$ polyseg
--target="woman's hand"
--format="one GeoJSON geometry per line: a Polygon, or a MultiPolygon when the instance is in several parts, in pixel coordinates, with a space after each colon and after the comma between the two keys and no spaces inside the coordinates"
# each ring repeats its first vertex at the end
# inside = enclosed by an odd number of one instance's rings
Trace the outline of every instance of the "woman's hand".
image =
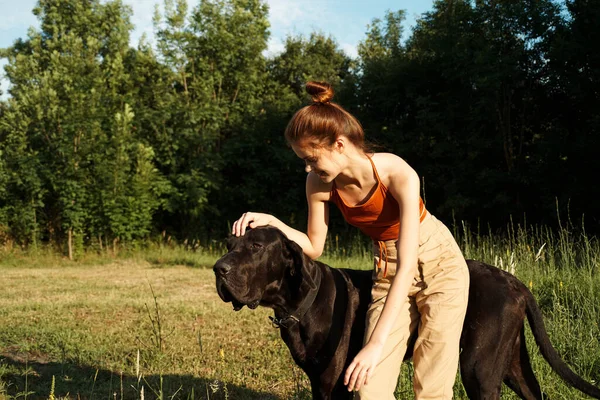
{"type": "Polygon", "coordinates": [[[247,227],[254,228],[260,226],[269,225],[274,219],[273,215],[261,213],[247,212],[242,215],[237,221],[235,221],[232,227],[232,234],[236,236],[244,236],[247,227]]]}
{"type": "Polygon", "coordinates": [[[363,384],[367,384],[369,379],[372,375],[379,361],[383,349],[383,345],[368,343],[356,356],[345,372],[344,384],[348,386],[348,391],[359,390],[363,384]]]}

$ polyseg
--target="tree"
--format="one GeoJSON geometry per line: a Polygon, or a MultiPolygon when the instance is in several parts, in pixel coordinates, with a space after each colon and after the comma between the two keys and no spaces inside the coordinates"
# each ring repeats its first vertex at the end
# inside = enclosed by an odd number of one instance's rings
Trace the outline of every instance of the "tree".
{"type": "Polygon", "coordinates": [[[495,225],[503,222],[508,214],[520,215],[535,196],[528,174],[532,148],[544,120],[535,104],[544,99],[544,86],[546,47],[549,34],[559,22],[557,6],[550,1],[534,1],[522,3],[454,0],[434,2],[433,10],[422,16],[404,47],[394,39],[401,30],[401,18],[388,15],[385,24],[376,20],[360,48],[362,75],[359,80],[365,124],[385,143],[407,159],[424,179],[425,196],[434,211],[442,217],[465,219],[476,216],[495,225]]]}
{"type": "MultiPolygon", "coordinates": [[[[125,194],[135,190],[130,186],[120,186],[120,193],[114,193],[114,183],[102,176],[107,170],[105,165],[112,165],[112,176],[128,176],[132,180],[140,172],[130,166],[139,164],[139,147],[134,136],[127,137],[126,146],[119,140],[129,128],[129,119],[118,115],[133,115],[126,104],[129,77],[122,62],[129,50],[130,10],[118,1],[103,4],[98,0],[81,1],[69,0],[40,0],[34,11],[41,23],[41,31],[30,31],[28,39],[18,41],[3,53],[10,59],[6,71],[11,83],[11,96],[3,120],[7,137],[6,159],[12,170],[19,172],[9,184],[21,190],[20,197],[27,204],[21,204],[13,197],[4,204],[12,210],[27,210],[26,229],[15,236],[23,239],[43,225],[43,236],[52,242],[66,242],[69,258],[82,249],[84,239],[103,236],[131,238],[132,232],[125,233],[109,223],[119,213],[145,212],[144,221],[151,219],[153,205],[142,209],[125,194]],[[102,193],[112,189],[115,196],[110,199],[113,208],[102,202],[102,193]],[[115,124],[115,116],[123,122],[115,124]]],[[[134,225],[137,235],[146,234],[148,226],[134,225]]],[[[152,152],[141,150],[147,163],[152,152]]]]}
{"type": "Polygon", "coordinates": [[[350,60],[339,48],[333,39],[314,33],[308,39],[301,36],[287,38],[283,52],[268,60],[266,83],[258,112],[246,120],[221,144],[224,160],[223,175],[228,181],[211,199],[211,203],[221,205],[221,214],[231,223],[245,211],[254,210],[272,213],[293,226],[303,228],[306,222],[305,176],[303,162],[296,157],[285,141],[283,134],[288,121],[297,110],[308,103],[308,97],[305,93],[304,84],[310,80],[325,80],[339,88],[345,77],[349,75],[350,60]]]}
{"type": "Polygon", "coordinates": [[[600,159],[595,155],[600,145],[600,67],[600,56],[596,49],[600,36],[600,28],[597,23],[600,13],[600,3],[596,0],[566,0],[565,20],[550,32],[545,43],[548,50],[547,61],[545,65],[547,72],[545,86],[547,90],[547,98],[538,106],[545,111],[544,126],[545,130],[538,137],[532,158],[535,162],[538,180],[549,176],[547,188],[540,195],[543,204],[548,204],[543,210],[552,216],[556,215],[555,200],[557,201],[562,216],[570,215],[577,219],[584,214],[586,229],[596,231],[600,226],[599,209],[596,203],[588,200],[600,195],[599,188],[588,180],[590,172],[600,170],[600,159]]]}
{"type": "MultiPolygon", "coordinates": [[[[155,149],[159,168],[172,185],[167,211],[160,218],[165,227],[185,237],[197,236],[214,228],[207,222],[210,216],[220,214],[222,208],[208,201],[209,195],[221,189],[223,181],[221,170],[225,162],[222,151],[223,143],[234,138],[258,114],[265,83],[265,60],[262,53],[266,48],[268,35],[267,8],[262,1],[223,0],[203,1],[187,17],[187,3],[181,0],[176,3],[165,1],[165,16],[156,13],[155,24],[159,55],[167,69],[161,69],[161,80],[156,92],[149,97],[156,100],[143,106],[136,123],[141,126],[146,141],[155,149]]],[[[154,72],[145,67],[145,74],[154,72]]]]}

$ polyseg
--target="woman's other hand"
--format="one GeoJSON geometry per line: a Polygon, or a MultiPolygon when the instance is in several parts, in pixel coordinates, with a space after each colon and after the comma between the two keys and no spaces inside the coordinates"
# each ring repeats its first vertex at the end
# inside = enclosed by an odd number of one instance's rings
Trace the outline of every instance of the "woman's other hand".
{"type": "Polygon", "coordinates": [[[362,385],[366,385],[369,379],[372,375],[380,359],[383,346],[372,343],[367,343],[363,349],[358,353],[352,362],[348,367],[345,374],[344,383],[348,387],[348,391],[359,390],[362,385]]]}
{"type": "Polygon", "coordinates": [[[272,215],[263,213],[245,212],[239,219],[235,221],[232,227],[232,234],[239,237],[244,235],[247,228],[254,228],[260,226],[268,225],[275,219],[272,215]]]}

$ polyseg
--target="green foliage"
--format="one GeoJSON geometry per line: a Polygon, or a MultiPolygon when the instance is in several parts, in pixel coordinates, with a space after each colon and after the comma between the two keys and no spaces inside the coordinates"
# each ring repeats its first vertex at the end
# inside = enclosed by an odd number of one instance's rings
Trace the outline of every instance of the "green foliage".
{"type": "Polygon", "coordinates": [[[8,222],[16,239],[23,243],[34,242],[40,235],[51,241],[68,244],[70,256],[81,249],[84,237],[127,240],[146,235],[161,194],[155,190],[160,180],[150,164],[153,152],[129,133],[133,112],[125,102],[123,90],[129,79],[122,59],[128,52],[130,11],[119,2],[101,4],[98,0],[89,2],[46,0],[40,1],[34,12],[41,21],[41,32],[30,31],[28,40],[18,42],[4,53],[10,60],[6,70],[11,83],[11,96],[2,119],[4,163],[14,172],[5,185],[9,188],[0,204],[8,218],[19,218],[14,223],[8,222]]]}
{"type": "MultiPolygon", "coordinates": [[[[563,72],[550,66],[564,56],[557,53],[549,60],[552,49],[559,39],[558,32],[569,31],[557,4],[551,1],[504,2],[436,1],[431,11],[424,14],[403,46],[396,38],[402,30],[402,13],[389,13],[384,20],[374,20],[360,46],[359,102],[356,112],[377,141],[406,158],[423,178],[424,195],[434,213],[445,219],[455,218],[475,223],[481,220],[500,228],[508,216],[526,214],[531,221],[555,222],[556,208],[555,198],[559,199],[561,212],[571,199],[571,212],[578,216],[589,208],[582,204],[583,193],[576,189],[572,176],[583,167],[577,161],[591,162],[591,157],[573,157],[575,143],[586,143],[587,149],[596,147],[593,135],[583,135],[563,126],[577,113],[570,108],[566,113],[552,98],[561,98],[564,105],[566,99],[552,79],[562,80],[563,72]]],[[[578,180],[577,187],[589,194],[589,187],[578,180]]],[[[597,94],[588,98],[592,104],[598,104],[597,94]]],[[[588,108],[588,115],[598,115],[588,108]]]]}
{"type": "Polygon", "coordinates": [[[210,203],[219,205],[218,216],[214,221],[214,226],[222,225],[226,229],[225,221],[230,224],[244,212],[251,210],[268,211],[299,228],[306,224],[305,176],[303,164],[289,148],[283,137],[283,132],[288,121],[296,110],[307,103],[303,85],[308,80],[326,80],[339,87],[344,77],[348,75],[350,62],[332,39],[314,33],[308,39],[301,37],[288,37],[283,52],[269,61],[268,70],[270,79],[264,88],[259,110],[248,116],[222,143],[222,152],[225,163],[222,171],[226,180],[220,189],[210,197],[210,203]]]}
{"type": "MultiPolygon", "coordinates": [[[[208,215],[219,213],[220,207],[208,202],[209,195],[220,190],[223,182],[222,170],[227,161],[221,152],[223,143],[235,136],[258,114],[265,83],[265,60],[261,53],[266,49],[268,34],[267,9],[261,1],[202,1],[187,18],[187,4],[183,1],[174,2],[166,1],[164,18],[157,12],[154,18],[160,56],[163,62],[161,82],[153,93],[147,93],[140,106],[145,109],[138,120],[147,141],[156,150],[158,167],[173,187],[168,200],[167,213],[158,216],[164,228],[187,235],[200,235],[207,227],[205,221],[208,215]]],[[[156,73],[145,63],[154,64],[150,50],[146,50],[139,75],[156,73]]]]}
{"type": "MultiPolygon", "coordinates": [[[[308,99],[304,89],[307,80],[326,81],[337,87],[344,78],[349,74],[350,60],[339,48],[334,39],[318,33],[312,33],[308,39],[301,36],[288,36],[285,43],[285,47],[282,53],[274,57],[269,63],[270,77],[282,86],[284,90],[291,90],[299,100],[308,99]]],[[[291,106],[298,106],[292,102],[291,106]]]]}
{"type": "MultiPolygon", "coordinates": [[[[527,215],[528,221],[556,224],[556,215],[586,215],[585,228],[597,232],[599,204],[588,199],[600,196],[600,188],[584,179],[588,172],[600,169],[598,125],[600,121],[598,55],[594,46],[599,40],[597,1],[569,0],[562,4],[550,0],[517,2],[438,0],[409,33],[405,27],[405,11],[390,11],[372,21],[358,47],[358,59],[345,56],[334,39],[318,33],[287,37],[282,53],[265,57],[269,37],[268,8],[264,0],[202,0],[190,8],[185,0],[165,0],[155,13],[155,46],[142,39],[134,49],[129,44],[131,9],[118,1],[40,0],[34,10],[41,26],[0,53],[8,62],[5,68],[10,84],[9,99],[0,103],[0,242],[36,247],[46,241],[77,256],[86,246],[114,248],[157,234],[189,241],[224,237],[231,222],[248,210],[269,212],[302,230],[307,215],[302,166],[283,140],[283,132],[291,115],[308,101],[303,89],[307,80],[326,80],[336,87],[335,100],[355,114],[363,124],[368,140],[405,158],[420,174],[427,208],[444,220],[455,219],[502,229],[509,216],[527,215]]],[[[350,237],[353,231],[342,222],[332,206],[332,231],[350,237]]]]}
{"type": "Polygon", "coordinates": [[[112,237],[128,241],[138,237],[145,237],[150,231],[153,214],[160,204],[160,196],[162,192],[168,190],[168,183],[162,178],[153,164],[154,152],[152,148],[134,140],[131,126],[134,116],[130,106],[126,103],[122,113],[116,113],[112,137],[106,147],[105,162],[97,164],[96,172],[99,179],[96,183],[103,189],[98,192],[98,215],[102,215],[107,219],[99,225],[98,229],[106,228],[112,237]]]}

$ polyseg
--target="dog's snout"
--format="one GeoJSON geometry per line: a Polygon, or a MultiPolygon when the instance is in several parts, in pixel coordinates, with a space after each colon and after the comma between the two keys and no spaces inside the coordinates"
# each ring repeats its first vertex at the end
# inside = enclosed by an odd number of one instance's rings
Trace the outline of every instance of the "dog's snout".
{"type": "Polygon", "coordinates": [[[214,265],[213,269],[216,275],[218,275],[223,276],[229,273],[231,269],[231,265],[225,262],[218,262],[214,265]]]}

